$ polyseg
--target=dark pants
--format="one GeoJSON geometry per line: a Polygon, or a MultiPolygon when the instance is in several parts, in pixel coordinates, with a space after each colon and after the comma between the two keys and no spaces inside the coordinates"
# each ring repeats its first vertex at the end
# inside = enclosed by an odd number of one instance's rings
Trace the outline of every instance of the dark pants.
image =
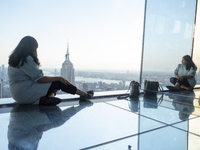
{"type": "Polygon", "coordinates": [[[41,98],[40,99],[39,105],[55,105],[61,102],[61,99],[54,97],[49,97],[49,95],[54,94],[55,97],[57,91],[59,90],[63,90],[61,91],[72,94],[76,94],[76,92],[77,88],[73,85],[72,84],[68,85],[66,85],[63,83],[59,81],[54,81],[56,82],[52,82],[50,87],[49,88],[47,93],[46,96],[45,96],[41,98]]]}
{"type": "Polygon", "coordinates": [[[183,85],[187,87],[190,87],[190,85],[186,78],[185,77],[182,81],[177,79],[178,78],[172,77],[171,76],[170,81],[171,83],[175,85],[176,83],[180,83],[178,84],[183,85]]]}

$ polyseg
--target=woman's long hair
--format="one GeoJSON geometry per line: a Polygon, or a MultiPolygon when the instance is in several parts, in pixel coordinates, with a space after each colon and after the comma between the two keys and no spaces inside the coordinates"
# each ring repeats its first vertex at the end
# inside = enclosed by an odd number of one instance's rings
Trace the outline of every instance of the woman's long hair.
{"type": "Polygon", "coordinates": [[[186,66],[186,70],[190,70],[192,66],[194,70],[196,66],[194,63],[192,59],[189,55],[185,55],[184,57],[183,55],[183,59],[187,62],[186,66]]]}
{"type": "Polygon", "coordinates": [[[38,66],[40,65],[39,61],[37,57],[37,52],[38,44],[37,42],[33,37],[29,36],[25,36],[25,37],[21,39],[21,40],[17,46],[13,51],[9,57],[9,61],[8,62],[9,66],[16,67],[24,66],[22,65],[25,63],[27,63],[27,56],[32,56],[34,60],[34,61],[38,66]],[[21,64],[20,62],[21,60],[21,64]]]}

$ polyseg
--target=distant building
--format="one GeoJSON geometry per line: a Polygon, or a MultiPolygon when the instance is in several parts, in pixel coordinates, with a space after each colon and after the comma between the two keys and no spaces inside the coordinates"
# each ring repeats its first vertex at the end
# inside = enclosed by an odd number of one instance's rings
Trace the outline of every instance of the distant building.
{"type": "Polygon", "coordinates": [[[4,63],[2,66],[2,72],[4,72],[4,63]]]}
{"type": "Polygon", "coordinates": [[[0,65],[0,80],[1,78],[1,73],[2,75],[1,67],[0,65]]]}
{"type": "Polygon", "coordinates": [[[3,79],[4,81],[7,80],[7,70],[3,64],[1,68],[0,71],[1,69],[0,74],[0,79],[3,79]]]}
{"type": "Polygon", "coordinates": [[[3,86],[3,79],[0,79],[0,98],[3,98],[2,94],[3,95],[2,91],[4,89],[2,88],[3,86]]]}
{"type": "Polygon", "coordinates": [[[88,91],[88,84],[87,83],[83,83],[83,90],[84,92],[88,91]]]}
{"type": "Polygon", "coordinates": [[[54,74],[56,77],[57,75],[57,69],[55,69],[54,74]]]}
{"type": "Polygon", "coordinates": [[[75,84],[75,72],[73,66],[73,65],[70,60],[69,57],[69,44],[67,41],[67,52],[65,56],[65,60],[62,65],[61,72],[61,76],[67,79],[70,83],[75,84]]]}

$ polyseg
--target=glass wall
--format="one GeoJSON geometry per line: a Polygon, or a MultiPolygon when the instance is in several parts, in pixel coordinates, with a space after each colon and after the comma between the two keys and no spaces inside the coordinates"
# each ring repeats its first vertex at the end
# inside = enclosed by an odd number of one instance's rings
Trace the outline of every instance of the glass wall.
{"type": "Polygon", "coordinates": [[[62,76],[66,77],[69,81],[73,83],[79,88],[83,90],[106,91],[124,90],[128,88],[130,81],[135,80],[139,80],[140,63],[142,44],[144,5],[144,0],[128,0],[124,1],[118,0],[78,0],[74,1],[64,0],[36,0],[32,1],[13,0],[9,1],[0,1],[0,17],[1,21],[0,36],[0,67],[3,91],[3,97],[9,97],[9,91],[7,73],[7,68],[8,56],[22,38],[27,35],[33,36],[39,42],[38,52],[38,56],[45,75],[53,76],[57,76],[61,75],[61,67],[63,72],[62,76]]]}
{"type": "MultiPolygon", "coordinates": [[[[196,14],[195,27],[194,38],[194,42],[192,56],[193,60],[197,67],[197,72],[196,77],[197,83],[196,87],[199,87],[200,85],[200,43],[199,45],[200,37],[200,3],[196,0],[196,14]]],[[[200,122],[199,118],[198,120],[192,121],[188,121],[188,131],[192,133],[197,133],[200,131],[197,128],[197,126],[200,122]]],[[[196,149],[200,149],[200,144],[199,146],[195,146],[195,148],[194,147],[194,142],[198,141],[199,139],[195,138],[197,137],[190,134],[188,136],[188,149],[196,149]]],[[[198,106],[200,101],[195,101],[194,102],[194,106],[198,106]]],[[[199,109],[195,109],[196,111],[199,109]]],[[[200,100],[200,96],[199,99],[200,100]]]]}
{"type": "Polygon", "coordinates": [[[146,80],[159,81],[160,84],[164,86],[170,84],[169,78],[174,75],[174,71],[178,64],[180,64],[183,56],[187,54],[190,56],[191,52],[193,33],[193,26],[194,20],[195,4],[196,0],[175,0],[177,1],[171,0],[166,1],[160,0],[162,1],[156,0],[147,0],[146,12],[145,35],[144,39],[143,58],[143,65],[142,80],[142,84],[146,80]]]}
{"type": "MultiPolygon", "coordinates": [[[[146,9],[145,37],[144,38],[143,53],[142,84],[146,80],[159,81],[160,84],[164,86],[170,84],[169,78],[174,75],[174,71],[178,64],[181,63],[182,57],[185,55],[192,55],[194,61],[198,68],[197,75],[197,82],[200,81],[198,78],[200,65],[199,42],[200,37],[199,35],[200,31],[199,24],[199,10],[197,13],[196,28],[194,28],[194,24],[196,0],[171,0],[165,1],[161,0],[147,0],[146,9]],[[193,43],[193,30],[195,31],[194,42],[194,46],[193,43]]],[[[188,149],[192,148],[193,141],[196,140],[192,135],[188,135],[174,132],[174,138],[180,139],[182,144],[182,149],[188,149]]],[[[147,145],[152,145],[156,143],[152,141],[148,141],[149,137],[145,137],[139,136],[140,145],[139,149],[143,149],[147,145]]],[[[147,109],[151,110],[149,114],[153,115],[155,110],[159,111],[160,108],[149,106],[144,105],[144,107],[140,107],[140,114],[144,114],[148,112],[147,109]]],[[[183,122],[182,125],[184,129],[188,131],[192,131],[197,123],[198,122],[183,122]]],[[[140,124],[144,122],[146,123],[144,119],[140,118],[140,124]]],[[[144,127],[140,125],[139,129],[142,130],[144,127]]],[[[157,133],[155,136],[156,137],[162,133],[157,133]]],[[[163,115],[161,119],[159,118],[158,120],[163,120],[163,115]]],[[[145,104],[145,96],[143,100],[145,104]]],[[[155,97],[156,99],[160,97],[155,97]]],[[[159,148],[159,143],[157,144],[159,148]]],[[[165,120],[167,117],[164,117],[165,120]]]]}
{"type": "Polygon", "coordinates": [[[200,39],[200,3],[197,4],[198,8],[197,6],[196,17],[196,23],[195,27],[194,40],[193,52],[192,55],[193,53],[192,57],[193,55],[193,60],[197,67],[197,75],[196,73],[197,86],[200,86],[200,41],[199,43],[200,39]]]}

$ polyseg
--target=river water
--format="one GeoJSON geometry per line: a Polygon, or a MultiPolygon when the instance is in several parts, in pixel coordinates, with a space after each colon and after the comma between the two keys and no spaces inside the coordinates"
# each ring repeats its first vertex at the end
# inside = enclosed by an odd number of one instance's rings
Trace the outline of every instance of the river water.
{"type": "MultiPolygon", "coordinates": [[[[112,80],[97,78],[87,78],[80,76],[75,76],[75,81],[83,81],[92,83],[97,82],[98,84],[99,81],[104,82],[107,84],[114,83],[120,84],[119,83],[123,81],[121,80],[112,80]]],[[[43,71],[44,73],[44,75],[49,76],[56,76],[51,73],[47,71],[43,71]]],[[[131,81],[126,81],[125,84],[126,86],[130,86],[129,85],[131,81]]]]}
{"type": "MultiPolygon", "coordinates": [[[[121,80],[110,80],[98,78],[85,78],[80,76],[76,76],[75,79],[75,81],[80,81],[91,82],[92,83],[97,82],[98,84],[99,81],[104,82],[108,84],[113,83],[115,83],[120,84],[118,83],[123,81],[121,80]]],[[[129,85],[131,81],[126,81],[125,84],[126,86],[130,86],[129,85]]]]}

